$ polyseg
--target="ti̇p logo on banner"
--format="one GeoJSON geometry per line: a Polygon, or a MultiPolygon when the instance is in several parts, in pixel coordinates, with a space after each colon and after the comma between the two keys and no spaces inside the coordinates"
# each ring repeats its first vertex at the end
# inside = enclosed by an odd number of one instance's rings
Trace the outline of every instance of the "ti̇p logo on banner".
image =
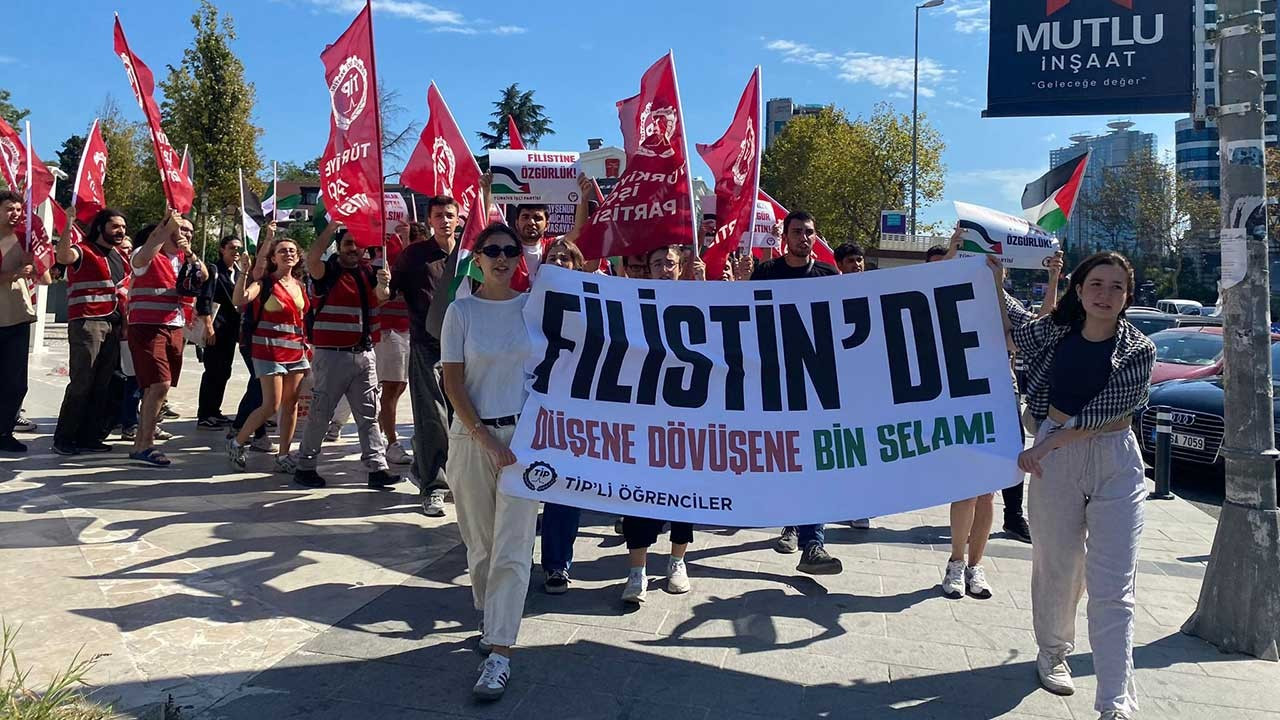
{"type": "Polygon", "coordinates": [[[359,117],[366,107],[368,96],[368,76],[364,62],[359,56],[351,55],[343,62],[330,86],[331,102],[336,126],[342,130],[348,129],[359,117]]]}
{"type": "Polygon", "coordinates": [[[523,474],[523,482],[531,491],[542,492],[552,487],[558,478],[557,472],[550,464],[540,461],[535,461],[526,468],[523,474]]]}

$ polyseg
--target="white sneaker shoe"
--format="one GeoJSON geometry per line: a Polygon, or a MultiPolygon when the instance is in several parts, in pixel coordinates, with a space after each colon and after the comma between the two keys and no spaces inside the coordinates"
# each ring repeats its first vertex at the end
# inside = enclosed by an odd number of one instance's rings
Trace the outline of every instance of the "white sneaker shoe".
{"type": "Polygon", "coordinates": [[[624,603],[635,604],[640,604],[644,603],[647,595],[647,577],[643,569],[638,569],[630,572],[621,596],[624,603]]]}
{"type": "Polygon", "coordinates": [[[476,698],[486,700],[496,700],[502,697],[510,676],[510,662],[508,658],[497,654],[492,654],[483,661],[479,668],[480,675],[473,688],[473,694],[476,698]]]}
{"type": "Polygon", "coordinates": [[[953,560],[948,562],[941,588],[944,596],[950,599],[959,599],[963,596],[965,588],[965,560],[953,560]]]}
{"type": "Polygon", "coordinates": [[[409,465],[413,462],[412,458],[397,441],[387,446],[385,455],[387,462],[397,465],[409,465]]]}
{"type": "Polygon", "coordinates": [[[447,491],[438,489],[432,491],[429,495],[423,502],[423,508],[424,514],[430,517],[442,517],[446,514],[445,505],[445,499],[447,491]]]}
{"type": "Polygon", "coordinates": [[[689,592],[690,588],[690,584],[685,561],[678,558],[670,558],[667,573],[667,592],[674,594],[681,594],[689,592]]]}
{"type": "Polygon", "coordinates": [[[265,436],[255,438],[249,443],[248,448],[254,451],[266,453],[274,453],[278,452],[278,447],[270,440],[269,436],[265,436]]]}
{"type": "MultiPolygon", "coordinates": [[[[1053,694],[1066,696],[1075,693],[1075,688],[1070,669],[1066,661],[1066,652],[1057,654],[1040,651],[1037,656],[1036,665],[1038,677],[1042,687],[1053,694]]],[[[1102,716],[1106,718],[1106,712],[1102,716]]]]}
{"type": "Polygon", "coordinates": [[[988,599],[992,597],[992,590],[985,577],[985,572],[981,565],[965,567],[965,574],[966,592],[971,596],[980,599],[988,599]]]}
{"type": "Polygon", "coordinates": [[[226,451],[228,458],[234,466],[241,470],[246,468],[245,446],[238,443],[234,437],[226,440],[226,451]]]}

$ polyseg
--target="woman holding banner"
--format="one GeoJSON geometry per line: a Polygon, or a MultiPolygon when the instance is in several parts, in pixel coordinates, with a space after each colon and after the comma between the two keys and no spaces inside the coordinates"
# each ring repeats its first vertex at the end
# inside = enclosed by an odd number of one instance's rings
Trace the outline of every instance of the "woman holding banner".
{"type": "MultiPolygon", "coordinates": [[[[1071,274],[1069,289],[1050,316],[1033,319],[1028,312],[1007,307],[1002,313],[1011,347],[1027,357],[1027,409],[1040,425],[1034,445],[1019,455],[1019,468],[1033,475],[1028,505],[1036,529],[1032,575],[1033,624],[1039,650],[1036,666],[1041,685],[1054,694],[1071,695],[1075,689],[1065,657],[1074,649],[1076,608],[1086,584],[1089,592],[1087,615],[1096,679],[1095,708],[1104,720],[1131,718],[1137,709],[1132,657],[1136,566],[1146,490],[1141,454],[1131,428],[1134,411],[1146,402],[1156,348],[1123,314],[1134,300],[1134,271],[1127,258],[1111,251],[1087,257],[1071,274]]],[[[1001,265],[989,258],[999,293],[1003,294],[1001,265]]]]}
{"type": "Polygon", "coordinates": [[[275,463],[275,471],[290,474],[296,471],[296,462],[289,452],[296,425],[298,392],[303,378],[310,367],[303,331],[304,320],[309,304],[301,280],[300,249],[293,240],[282,238],[269,245],[264,257],[260,255],[251,272],[248,254],[238,257],[239,270],[231,301],[238,307],[246,308],[244,321],[248,332],[254,374],[262,388],[262,403],[248,418],[235,437],[227,441],[229,459],[239,468],[244,469],[246,444],[256,431],[279,412],[279,448],[275,463]]]}
{"type": "Polygon", "coordinates": [[[471,295],[455,298],[445,313],[441,334],[441,358],[445,391],[454,409],[446,472],[448,483],[454,495],[460,533],[466,547],[474,604],[482,613],[480,651],[488,654],[472,692],[477,698],[492,700],[502,697],[510,675],[510,655],[520,627],[531,569],[530,550],[534,544],[538,502],[499,493],[498,486],[502,468],[517,461],[509,446],[526,397],[524,363],[532,350],[522,315],[528,294],[511,289],[511,280],[523,251],[517,235],[505,225],[494,224],[479,233],[472,251],[484,278],[471,295]]]}
{"type": "MultiPolygon", "coordinates": [[[[649,547],[655,543],[667,520],[628,516],[623,518],[623,532],[629,556],[629,573],[621,598],[625,604],[642,604],[647,594],[647,556],[649,547]]],[[[693,525],[686,522],[670,521],[670,537],[671,548],[667,569],[667,592],[681,595],[691,589],[684,558],[688,545],[693,540],[693,525]]],[[[654,249],[647,255],[649,279],[660,280],[678,280],[684,276],[686,259],[679,244],[654,249]]],[[[705,265],[694,255],[690,274],[693,280],[705,280],[705,265]]]]}

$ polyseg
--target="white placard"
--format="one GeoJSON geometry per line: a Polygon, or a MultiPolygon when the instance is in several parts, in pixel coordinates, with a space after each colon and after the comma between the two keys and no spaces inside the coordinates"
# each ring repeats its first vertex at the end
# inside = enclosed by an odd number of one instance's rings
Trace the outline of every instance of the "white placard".
{"type": "Polygon", "coordinates": [[[580,198],[577,178],[580,171],[578,152],[557,151],[493,149],[489,151],[489,168],[493,178],[492,182],[493,200],[498,203],[576,204],[580,198]]]}
{"type": "Polygon", "coordinates": [[[958,254],[962,257],[993,255],[998,256],[1005,267],[1028,269],[1046,268],[1049,260],[1061,249],[1057,238],[1023,218],[973,204],[956,201],[954,205],[963,233],[963,244],[958,254]]]}
{"type": "Polygon", "coordinates": [[[1220,231],[1221,263],[1221,280],[1223,288],[1230,288],[1243,281],[1246,275],[1248,266],[1248,252],[1245,228],[1225,228],[1220,231]]]}

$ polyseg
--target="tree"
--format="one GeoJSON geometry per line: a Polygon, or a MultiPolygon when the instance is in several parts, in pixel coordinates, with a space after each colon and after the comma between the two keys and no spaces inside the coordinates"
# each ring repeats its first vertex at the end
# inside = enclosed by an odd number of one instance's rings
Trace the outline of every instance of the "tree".
{"type": "Polygon", "coordinates": [[[59,182],[57,186],[55,200],[65,208],[72,203],[72,191],[79,165],[80,159],[87,141],[86,137],[81,135],[72,135],[63,141],[61,148],[57,151],[58,165],[60,170],[67,175],[67,180],[59,182]]]}
{"type": "Polygon", "coordinates": [[[127,120],[114,100],[109,95],[99,110],[100,126],[109,157],[104,187],[107,204],[125,214],[131,234],[147,223],[157,222],[162,218],[166,205],[148,129],[143,123],[127,120]]]}
{"type": "MultiPolygon", "coordinates": [[[[395,129],[397,119],[408,110],[400,102],[400,91],[386,88],[379,82],[378,95],[381,124],[381,147],[384,158],[384,173],[389,176],[400,172],[390,168],[402,166],[406,159],[405,152],[413,148],[421,128],[419,123],[412,121],[400,129],[395,129]],[[388,158],[398,161],[395,165],[387,163],[388,158]]],[[[317,158],[316,167],[317,180],[319,164],[317,158]]]]}
{"type": "Polygon", "coordinates": [[[0,88],[0,118],[2,118],[16,129],[21,121],[28,115],[30,111],[24,108],[19,108],[11,103],[10,96],[10,91],[0,88]]]}
{"type": "Polygon", "coordinates": [[[239,203],[239,171],[252,178],[258,175],[261,165],[256,146],[261,131],[250,119],[256,97],[254,87],[245,80],[243,63],[230,49],[230,42],[237,38],[231,16],[219,17],[219,10],[208,0],[201,0],[201,8],[190,18],[195,34],[192,46],[186,49],[179,67],[168,66],[168,76],[161,84],[164,94],[162,114],[166,130],[175,148],[189,147],[197,193],[206,195],[210,209],[239,203]]]}
{"type": "Polygon", "coordinates": [[[495,110],[491,115],[494,119],[487,124],[491,132],[477,132],[486,149],[502,148],[509,146],[508,127],[508,117],[513,117],[522,139],[526,144],[536,147],[543,136],[555,134],[551,128],[552,122],[544,113],[545,107],[535,102],[533,98],[534,90],[520,91],[518,85],[513,83],[502,91],[501,99],[493,104],[495,110]]]}
{"type": "MultiPolygon", "coordinates": [[[[786,207],[813,212],[820,232],[832,245],[851,240],[872,248],[878,244],[880,212],[909,206],[911,171],[911,133],[909,116],[898,114],[888,104],[879,104],[870,118],[850,120],[843,110],[828,106],[815,115],[793,118],[764,154],[761,183],[765,190],[786,207]]],[[[945,146],[939,134],[922,115],[919,130],[919,204],[924,207],[942,198],[944,169],[940,158],[945,146]]]]}
{"type": "Polygon", "coordinates": [[[276,172],[278,180],[309,183],[319,183],[318,161],[311,161],[301,166],[293,162],[288,161],[277,163],[276,172]]]}

